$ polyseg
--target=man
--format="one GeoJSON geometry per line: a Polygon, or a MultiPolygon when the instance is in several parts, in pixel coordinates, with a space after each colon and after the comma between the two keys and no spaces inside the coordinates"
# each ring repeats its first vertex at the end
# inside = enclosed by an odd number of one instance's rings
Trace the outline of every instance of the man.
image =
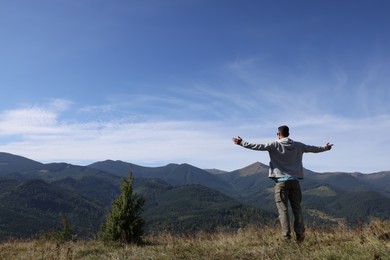
{"type": "Polygon", "coordinates": [[[289,138],[289,129],[286,125],[278,127],[278,140],[265,144],[255,144],[244,141],[239,137],[233,139],[234,143],[253,150],[269,151],[270,161],[269,177],[275,181],[275,200],[279,215],[279,219],[281,224],[283,238],[291,240],[291,231],[288,210],[288,202],[290,202],[294,217],[294,229],[297,241],[302,242],[305,236],[305,228],[301,208],[301,200],[302,196],[299,182],[298,180],[304,178],[302,160],[303,153],[311,152],[316,153],[327,151],[331,149],[333,144],[328,143],[323,147],[307,145],[299,142],[296,142],[289,138]]]}

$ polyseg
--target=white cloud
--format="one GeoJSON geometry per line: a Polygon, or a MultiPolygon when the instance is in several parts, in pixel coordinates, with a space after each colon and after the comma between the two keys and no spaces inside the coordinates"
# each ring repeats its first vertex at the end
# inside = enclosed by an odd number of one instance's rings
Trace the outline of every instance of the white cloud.
{"type": "Polygon", "coordinates": [[[334,149],[329,152],[314,155],[310,154],[304,156],[304,166],[315,171],[351,171],[370,172],[389,170],[387,162],[387,148],[390,144],[390,139],[387,132],[390,127],[390,116],[386,115],[363,119],[353,119],[337,118],[330,115],[317,117],[309,117],[299,116],[299,121],[292,117],[283,122],[279,119],[274,121],[254,122],[241,119],[226,121],[167,120],[137,121],[121,118],[112,118],[108,120],[96,120],[72,122],[61,120],[61,112],[48,103],[47,107],[36,107],[8,110],[1,113],[0,128],[1,150],[43,162],[65,162],[85,164],[107,159],[122,160],[142,165],[162,165],[170,163],[189,163],[202,168],[218,168],[224,170],[232,170],[240,168],[257,161],[268,164],[268,153],[247,150],[233,144],[231,138],[238,135],[252,142],[265,143],[276,138],[276,128],[282,124],[288,124],[291,129],[291,137],[295,140],[314,145],[324,145],[327,141],[335,143],[334,149]]]}
{"type": "Polygon", "coordinates": [[[26,134],[33,133],[51,133],[57,131],[57,116],[54,112],[44,109],[36,107],[29,108],[25,108],[14,110],[10,110],[2,112],[0,116],[1,117],[0,124],[0,133],[3,135],[26,134]]]}

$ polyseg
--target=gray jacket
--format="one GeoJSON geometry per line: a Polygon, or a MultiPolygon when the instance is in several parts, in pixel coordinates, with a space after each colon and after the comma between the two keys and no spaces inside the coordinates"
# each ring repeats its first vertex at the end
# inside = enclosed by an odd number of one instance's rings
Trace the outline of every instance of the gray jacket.
{"type": "Polygon", "coordinates": [[[304,179],[303,172],[303,168],[302,161],[303,153],[317,153],[327,151],[326,147],[312,146],[308,145],[298,142],[296,142],[287,137],[265,144],[255,144],[247,142],[243,140],[240,145],[246,148],[254,150],[267,151],[269,152],[270,160],[269,167],[270,165],[269,174],[269,178],[291,177],[295,177],[300,179],[304,179]]]}

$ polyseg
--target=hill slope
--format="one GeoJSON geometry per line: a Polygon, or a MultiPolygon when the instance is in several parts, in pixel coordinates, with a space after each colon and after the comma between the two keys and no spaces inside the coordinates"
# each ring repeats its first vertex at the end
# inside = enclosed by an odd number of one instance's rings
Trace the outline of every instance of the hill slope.
{"type": "Polygon", "coordinates": [[[268,223],[274,220],[277,216],[272,213],[246,206],[222,193],[200,185],[168,186],[162,187],[160,182],[155,184],[149,187],[153,194],[146,192],[142,193],[145,197],[147,201],[144,214],[148,229],[154,232],[168,230],[176,232],[190,232],[203,230],[206,231],[214,231],[220,228],[236,228],[243,227],[251,223],[268,223]],[[161,190],[158,192],[154,191],[161,190]]]}
{"type": "Polygon", "coordinates": [[[16,175],[23,172],[32,170],[37,169],[43,166],[43,164],[29,159],[24,157],[11,154],[2,152],[0,152],[0,176],[9,176],[16,175]]]}
{"type": "Polygon", "coordinates": [[[2,179],[1,182],[2,189],[0,195],[0,213],[1,239],[8,237],[27,237],[36,236],[40,233],[50,230],[60,228],[60,214],[63,212],[68,219],[77,234],[87,237],[95,234],[100,223],[104,210],[103,206],[72,192],[55,187],[41,180],[31,180],[23,181],[2,179]]]}
{"type": "Polygon", "coordinates": [[[338,228],[336,232],[331,229],[318,229],[311,227],[306,228],[306,237],[303,244],[298,244],[293,241],[286,243],[280,240],[280,233],[272,226],[253,226],[239,230],[239,232],[226,232],[220,231],[212,234],[201,232],[191,236],[175,235],[167,232],[145,237],[146,242],[144,246],[130,245],[112,245],[91,239],[83,241],[65,243],[34,241],[13,241],[0,244],[0,259],[140,259],[287,259],[291,260],[316,259],[389,259],[390,251],[390,241],[387,233],[390,228],[390,222],[373,222],[368,226],[355,229],[345,228],[338,228]]]}

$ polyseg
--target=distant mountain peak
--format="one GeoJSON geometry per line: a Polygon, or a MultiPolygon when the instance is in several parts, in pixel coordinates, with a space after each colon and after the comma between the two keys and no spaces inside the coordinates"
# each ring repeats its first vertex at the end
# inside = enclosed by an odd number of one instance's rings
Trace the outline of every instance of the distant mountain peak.
{"type": "Polygon", "coordinates": [[[240,176],[246,176],[255,175],[253,174],[268,172],[269,167],[266,165],[259,162],[255,162],[255,163],[249,165],[243,168],[236,171],[237,172],[238,172],[240,176]]]}

